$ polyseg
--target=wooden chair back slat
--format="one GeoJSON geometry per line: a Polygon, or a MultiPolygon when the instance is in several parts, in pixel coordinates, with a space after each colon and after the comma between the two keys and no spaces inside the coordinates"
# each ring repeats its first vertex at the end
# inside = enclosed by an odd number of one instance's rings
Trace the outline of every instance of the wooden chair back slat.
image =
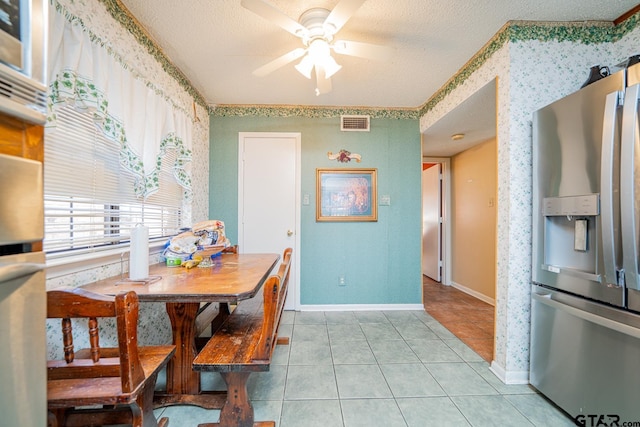
{"type": "Polygon", "coordinates": [[[97,318],[91,317],[88,321],[88,327],[90,348],[91,358],[94,363],[97,363],[100,359],[99,335],[98,334],[98,323],[97,318]]]}
{"type": "Polygon", "coordinates": [[[122,392],[129,393],[136,389],[145,379],[138,352],[137,331],[139,302],[135,292],[119,294],[116,298],[92,293],[79,288],[68,290],[55,290],[47,292],[47,317],[52,318],[61,318],[65,362],[53,360],[47,362],[48,379],[121,377],[122,392]],[[118,335],[118,349],[119,357],[109,359],[101,358],[97,317],[115,317],[118,335]],[[74,348],[71,322],[70,318],[87,318],[90,347],[88,355],[80,359],[74,348]]]}
{"type": "Polygon", "coordinates": [[[138,351],[137,329],[139,310],[139,304],[137,294],[130,292],[116,296],[116,319],[118,327],[118,335],[120,352],[122,385],[123,391],[129,392],[133,391],[136,387],[144,381],[145,376],[140,361],[138,351]]]}
{"type": "Polygon", "coordinates": [[[108,358],[102,357],[99,362],[99,370],[91,359],[85,359],[77,358],[73,363],[68,363],[63,360],[57,360],[49,361],[47,365],[48,371],[48,380],[55,380],[77,378],[95,378],[116,377],[120,376],[120,357],[110,357],[108,358]],[[88,371],[92,375],[87,375],[88,371]]]}
{"type": "Polygon", "coordinates": [[[277,274],[269,277],[264,285],[263,304],[264,304],[263,313],[264,318],[260,338],[253,355],[253,360],[270,360],[275,347],[277,336],[277,332],[286,297],[286,293],[290,269],[292,248],[287,248],[284,252],[282,261],[277,274]]]}
{"type": "Polygon", "coordinates": [[[280,294],[278,300],[279,304],[276,317],[277,323],[274,328],[274,339],[278,338],[277,337],[277,333],[280,324],[282,312],[283,312],[287,294],[291,263],[292,249],[288,247],[284,252],[283,257],[283,261],[279,268],[278,275],[282,284],[280,288],[280,294]]]}
{"type": "Polygon", "coordinates": [[[83,318],[96,317],[115,317],[115,306],[113,297],[89,292],[81,288],[77,288],[72,290],[52,290],[47,292],[48,297],[47,302],[47,318],[74,318],[79,317],[83,318]]]}
{"type": "Polygon", "coordinates": [[[66,362],[69,363],[73,362],[74,358],[74,351],[72,329],[72,324],[70,318],[63,318],[61,321],[61,325],[63,337],[63,343],[64,357],[66,362]]]}

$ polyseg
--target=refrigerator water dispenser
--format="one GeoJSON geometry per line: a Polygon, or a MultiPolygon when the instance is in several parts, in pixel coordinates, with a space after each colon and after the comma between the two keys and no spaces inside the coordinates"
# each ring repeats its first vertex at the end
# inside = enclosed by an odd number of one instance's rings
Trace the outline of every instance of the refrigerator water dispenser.
{"type": "Polygon", "coordinates": [[[544,268],[551,272],[570,271],[595,275],[597,270],[596,247],[595,238],[599,212],[598,194],[579,196],[551,197],[544,198],[543,205],[544,227],[544,268]]]}

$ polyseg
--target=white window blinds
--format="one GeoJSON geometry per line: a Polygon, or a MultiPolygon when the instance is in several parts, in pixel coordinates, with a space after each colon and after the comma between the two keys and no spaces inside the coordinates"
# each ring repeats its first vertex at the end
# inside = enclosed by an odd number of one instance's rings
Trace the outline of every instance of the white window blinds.
{"type": "Polygon", "coordinates": [[[173,169],[177,154],[175,149],[167,149],[160,166],[159,190],[145,200],[139,199],[134,193],[133,176],[125,171],[120,165],[121,150],[119,144],[107,138],[94,122],[93,112],[80,112],[69,106],[61,106],[56,111],[57,118],[56,127],[45,129],[45,230],[44,249],[48,254],[61,253],[77,254],[113,248],[117,245],[128,244],[131,229],[139,222],[149,227],[150,238],[169,236],[177,233],[180,227],[180,218],[184,189],[175,181],[173,169]]]}

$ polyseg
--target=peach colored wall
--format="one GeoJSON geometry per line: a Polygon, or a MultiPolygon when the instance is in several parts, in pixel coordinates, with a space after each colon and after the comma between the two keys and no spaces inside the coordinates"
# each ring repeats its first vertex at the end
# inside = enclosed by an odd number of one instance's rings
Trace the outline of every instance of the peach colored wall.
{"type": "Polygon", "coordinates": [[[452,281],[454,285],[467,289],[472,294],[478,293],[491,301],[495,300],[496,261],[497,165],[496,139],[492,139],[456,155],[452,159],[451,167],[452,235],[452,281]]]}

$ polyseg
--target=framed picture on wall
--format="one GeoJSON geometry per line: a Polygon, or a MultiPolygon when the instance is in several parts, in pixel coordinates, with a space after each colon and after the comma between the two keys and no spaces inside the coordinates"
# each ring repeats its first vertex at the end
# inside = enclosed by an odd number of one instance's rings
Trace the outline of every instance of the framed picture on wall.
{"type": "Polygon", "coordinates": [[[316,221],[332,221],[336,222],[347,221],[377,221],[377,169],[352,168],[354,169],[316,169],[316,221]]]}

